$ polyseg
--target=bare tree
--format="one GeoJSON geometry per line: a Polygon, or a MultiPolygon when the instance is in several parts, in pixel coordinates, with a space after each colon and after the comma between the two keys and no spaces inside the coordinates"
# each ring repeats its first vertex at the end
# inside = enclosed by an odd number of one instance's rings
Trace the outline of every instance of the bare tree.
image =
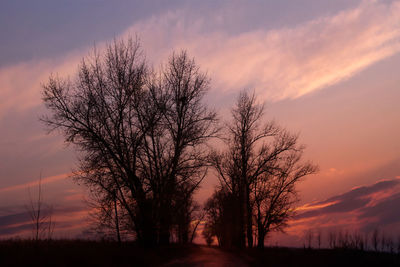
{"type": "Polygon", "coordinates": [[[222,188],[215,191],[213,195],[208,199],[204,207],[206,213],[206,217],[207,225],[210,228],[208,234],[216,237],[218,242],[219,246],[228,247],[233,245],[239,236],[235,235],[237,232],[237,218],[235,210],[237,207],[235,204],[235,200],[230,192],[223,188],[222,188]]]}
{"type": "Polygon", "coordinates": [[[208,246],[211,246],[214,240],[214,236],[212,227],[207,223],[204,226],[202,233],[202,235],[206,242],[208,246]]]}
{"type": "Polygon", "coordinates": [[[227,151],[220,153],[215,151],[210,155],[210,160],[216,171],[222,187],[229,191],[236,208],[233,223],[236,229],[234,233],[235,246],[244,247],[246,238],[249,247],[253,246],[253,220],[255,216],[258,242],[260,248],[264,247],[264,240],[269,231],[283,229],[287,220],[293,213],[293,205],[296,200],[295,184],[305,176],[316,172],[317,168],[310,163],[303,163],[301,160],[304,147],[297,145],[298,137],[281,128],[271,121],[262,125],[262,120],[264,113],[264,105],[257,105],[255,96],[242,91],[239,96],[236,104],[232,111],[232,121],[227,124],[226,142],[228,147],[227,151]]]}
{"type": "Polygon", "coordinates": [[[380,240],[379,234],[379,230],[377,229],[375,229],[372,234],[371,238],[371,242],[373,247],[376,252],[378,252],[379,248],[379,243],[381,239],[380,240]]]}
{"type": "Polygon", "coordinates": [[[321,249],[322,235],[322,231],[319,229],[316,234],[317,243],[318,245],[318,249],[321,249]]]}
{"type": "MultiPolygon", "coordinates": [[[[127,44],[115,41],[113,45],[109,45],[103,58],[96,50],[91,58],[82,60],[76,81],[64,80],[53,76],[44,87],[43,101],[51,112],[51,116],[46,116],[42,119],[52,130],[59,129],[64,133],[67,142],[76,145],[82,152],[80,168],[76,176],[76,180],[94,190],[110,195],[117,191],[117,198],[130,215],[135,224],[135,229],[138,234],[138,239],[149,245],[155,243],[155,228],[152,223],[151,212],[151,206],[148,199],[146,185],[137,172],[137,164],[138,152],[144,138],[143,128],[148,128],[141,111],[146,100],[146,94],[145,85],[147,68],[141,55],[139,44],[130,40],[127,44]]],[[[154,120],[158,119],[156,114],[154,120]]]]}
{"type": "Polygon", "coordinates": [[[330,247],[332,249],[336,248],[337,235],[336,231],[330,231],[328,237],[329,248],[330,247]]]}
{"type": "Polygon", "coordinates": [[[312,248],[312,245],[314,237],[314,232],[310,229],[305,232],[305,241],[307,245],[307,248],[310,249],[312,248]]]}
{"type": "Polygon", "coordinates": [[[32,222],[33,228],[33,237],[36,242],[42,238],[51,239],[53,234],[55,225],[54,221],[52,221],[53,207],[48,205],[44,203],[43,199],[42,188],[42,174],[41,174],[38,182],[37,197],[35,198],[32,196],[30,188],[28,188],[29,200],[29,205],[26,206],[27,209],[32,222]]]}
{"type": "Polygon", "coordinates": [[[273,168],[277,170],[277,172],[273,170],[272,174],[266,173],[264,177],[260,177],[261,179],[256,180],[254,187],[256,208],[256,212],[258,235],[258,246],[262,249],[265,237],[270,231],[282,230],[286,225],[287,220],[293,215],[294,211],[293,206],[297,200],[296,195],[295,186],[298,181],[305,176],[313,173],[316,171],[316,167],[308,163],[299,163],[301,158],[301,153],[296,147],[286,155],[281,155],[280,163],[277,163],[273,168]]]}
{"type": "Polygon", "coordinates": [[[218,132],[216,113],[210,110],[201,102],[209,87],[209,81],[205,74],[201,73],[194,60],[189,58],[185,51],[179,54],[173,54],[168,62],[167,66],[160,73],[151,76],[149,86],[151,98],[148,106],[152,106],[148,112],[150,113],[154,110],[160,110],[161,116],[158,124],[152,124],[145,136],[143,147],[143,152],[139,156],[139,174],[149,181],[153,196],[154,204],[158,207],[159,233],[159,242],[166,245],[169,241],[171,228],[174,223],[177,228],[179,241],[186,244],[189,240],[191,217],[196,205],[192,198],[200,183],[204,178],[207,172],[206,165],[207,148],[206,141],[218,132]],[[175,216],[170,215],[175,212],[175,216]]]}
{"type": "Polygon", "coordinates": [[[138,41],[116,41],[108,46],[104,55],[100,54],[95,50],[91,58],[83,59],[78,71],[78,77],[74,81],[52,77],[44,87],[43,99],[51,114],[42,118],[51,130],[59,129],[65,136],[66,142],[75,145],[81,153],[80,164],[75,179],[106,199],[113,199],[129,218],[138,241],[145,245],[165,244],[169,242],[173,224],[179,216],[187,217],[182,210],[189,210],[188,206],[192,205],[191,197],[205,176],[205,142],[217,132],[215,112],[211,111],[201,102],[208,89],[208,78],[199,69],[193,60],[189,59],[185,52],[171,57],[166,67],[158,72],[149,71],[138,41]]]}
{"type": "Polygon", "coordinates": [[[198,226],[202,223],[204,218],[205,218],[206,214],[204,210],[205,209],[198,209],[196,213],[196,215],[194,215],[192,222],[191,232],[190,239],[190,243],[193,243],[194,238],[196,237],[197,233],[198,226]]]}
{"type": "Polygon", "coordinates": [[[364,232],[363,238],[364,250],[368,250],[367,251],[370,249],[369,246],[369,235],[367,231],[365,234],[364,232]]]}

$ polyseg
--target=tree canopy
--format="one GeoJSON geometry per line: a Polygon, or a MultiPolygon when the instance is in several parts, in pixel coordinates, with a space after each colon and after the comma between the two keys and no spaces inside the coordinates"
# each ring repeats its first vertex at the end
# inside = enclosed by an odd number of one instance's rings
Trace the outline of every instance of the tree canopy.
{"type": "Polygon", "coordinates": [[[128,42],[115,40],[112,44],[108,45],[104,55],[94,51],[92,57],[83,59],[79,67],[77,78],[73,80],[51,77],[44,87],[43,100],[51,113],[42,120],[53,130],[58,129],[64,134],[66,142],[75,145],[81,153],[80,164],[75,176],[76,181],[87,186],[99,202],[105,204],[113,200],[124,212],[138,240],[145,245],[166,244],[170,242],[172,230],[177,229],[180,242],[187,242],[193,202],[192,196],[205,175],[206,155],[205,142],[217,132],[216,121],[216,113],[203,105],[203,98],[209,87],[209,80],[192,59],[184,52],[172,55],[165,67],[157,71],[151,70],[145,60],[139,42],[130,40],[128,42]]]}
{"type": "MultiPolygon", "coordinates": [[[[227,231],[228,228],[218,226],[230,224],[229,241],[221,240],[222,243],[226,243],[230,246],[244,247],[246,240],[249,247],[253,246],[253,235],[258,237],[257,245],[263,248],[265,236],[272,230],[279,230],[283,228],[288,219],[293,213],[293,205],[296,199],[295,185],[302,177],[316,172],[318,168],[311,163],[301,161],[304,146],[298,145],[298,136],[289,132],[272,121],[263,122],[264,106],[256,104],[256,97],[244,91],[238,96],[236,104],[232,109],[232,120],[227,124],[225,138],[227,149],[221,152],[215,151],[211,153],[210,160],[220,181],[221,189],[214,194],[207,204],[211,221],[215,223],[216,231],[227,231]],[[255,227],[256,233],[252,232],[255,227]]],[[[229,235],[220,232],[221,239],[229,235]]]]}
{"type": "Polygon", "coordinates": [[[138,40],[116,40],[100,53],[96,50],[81,61],[76,76],[72,79],[51,76],[43,89],[43,100],[50,113],[42,118],[50,130],[59,130],[64,136],[66,142],[75,146],[80,153],[79,164],[74,177],[77,182],[86,186],[92,198],[92,207],[97,210],[95,218],[100,222],[99,226],[112,231],[120,242],[122,233],[133,234],[140,243],[147,246],[167,244],[173,239],[183,243],[193,240],[194,232],[191,222],[198,206],[192,197],[206,175],[208,166],[212,166],[220,182],[220,187],[205,205],[208,216],[206,236],[210,242],[215,234],[220,245],[242,247],[255,245],[253,239],[257,236],[257,243],[261,248],[269,231],[282,229],[292,214],[296,196],[295,186],[302,177],[316,172],[317,167],[310,163],[302,161],[303,146],[298,145],[298,136],[289,132],[272,121],[263,122],[264,106],[256,104],[256,97],[243,91],[232,109],[232,120],[226,124],[223,140],[228,144],[225,151],[209,150],[208,141],[219,133],[220,129],[216,113],[204,104],[204,97],[209,89],[209,78],[185,52],[173,53],[166,64],[157,71],[148,66],[138,40]]]}

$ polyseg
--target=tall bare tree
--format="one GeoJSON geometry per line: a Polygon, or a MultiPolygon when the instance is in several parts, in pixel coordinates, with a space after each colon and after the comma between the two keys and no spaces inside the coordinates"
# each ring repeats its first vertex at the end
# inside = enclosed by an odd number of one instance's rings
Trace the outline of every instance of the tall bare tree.
{"type": "Polygon", "coordinates": [[[190,215],[193,203],[192,197],[206,173],[206,160],[207,152],[205,144],[208,139],[216,134],[218,130],[216,126],[216,113],[210,110],[203,104],[202,100],[209,87],[209,81],[206,75],[200,72],[199,68],[194,61],[187,56],[186,51],[179,54],[173,54],[164,69],[152,76],[150,86],[151,100],[155,107],[151,109],[161,110],[160,124],[154,124],[147,133],[143,148],[144,152],[140,158],[141,169],[143,177],[151,177],[151,187],[154,193],[155,202],[161,212],[157,215],[159,219],[160,243],[168,243],[171,227],[173,223],[177,224],[181,242],[188,242],[188,232],[191,219],[190,215]],[[171,217],[173,211],[177,212],[175,218],[171,217]]]}
{"type": "Polygon", "coordinates": [[[202,102],[209,85],[207,76],[200,72],[198,66],[183,52],[177,55],[173,54],[165,68],[157,72],[149,70],[138,41],[116,41],[108,46],[104,55],[94,51],[92,57],[83,59],[79,67],[77,79],[73,81],[52,77],[44,87],[43,99],[51,114],[42,119],[52,130],[59,129],[65,136],[66,142],[74,144],[81,152],[80,167],[76,174],[76,180],[108,199],[112,196],[130,218],[138,241],[145,245],[165,244],[169,242],[172,225],[179,214],[175,212],[188,203],[205,174],[204,146],[206,142],[217,130],[215,112],[209,110],[202,102]],[[177,196],[183,197],[177,202],[177,196]]]}
{"type": "Polygon", "coordinates": [[[301,152],[304,148],[297,144],[297,135],[291,134],[277,125],[272,121],[263,124],[264,106],[256,103],[255,95],[250,95],[246,92],[241,92],[232,111],[232,121],[227,126],[226,141],[228,148],[225,152],[213,152],[210,159],[220,180],[222,187],[229,191],[236,209],[233,223],[238,225],[233,236],[237,237],[234,246],[244,247],[246,238],[248,247],[253,247],[253,217],[257,220],[256,226],[259,246],[264,247],[264,237],[270,229],[281,229],[291,213],[295,192],[295,184],[304,176],[316,172],[316,167],[310,163],[301,163],[301,152]]]}

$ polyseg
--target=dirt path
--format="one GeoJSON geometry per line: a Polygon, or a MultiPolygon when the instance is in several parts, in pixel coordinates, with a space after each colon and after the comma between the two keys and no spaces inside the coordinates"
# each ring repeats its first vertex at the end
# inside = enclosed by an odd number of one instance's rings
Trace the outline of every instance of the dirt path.
{"type": "Polygon", "coordinates": [[[184,258],[174,260],[163,266],[174,266],[235,266],[239,267],[246,266],[250,265],[243,259],[238,256],[228,252],[226,252],[217,248],[206,247],[200,246],[198,250],[194,253],[184,258]]]}

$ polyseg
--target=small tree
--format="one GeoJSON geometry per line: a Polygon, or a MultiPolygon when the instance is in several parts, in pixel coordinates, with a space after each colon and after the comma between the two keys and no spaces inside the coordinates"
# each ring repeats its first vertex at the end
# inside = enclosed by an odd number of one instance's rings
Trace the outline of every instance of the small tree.
{"type": "Polygon", "coordinates": [[[40,173],[40,177],[38,182],[37,197],[35,198],[32,196],[30,188],[28,188],[29,200],[29,205],[26,206],[33,226],[33,240],[37,241],[43,238],[50,240],[52,237],[54,231],[55,223],[56,222],[52,221],[53,207],[44,203],[43,199],[42,190],[42,176],[40,173]]]}
{"type": "Polygon", "coordinates": [[[373,248],[376,251],[374,252],[378,252],[379,248],[379,244],[381,239],[380,239],[379,235],[379,231],[378,229],[374,229],[374,230],[371,237],[371,241],[373,248]]]}
{"type": "Polygon", "coordinates": [[[336,248],[337,235],[336,231],[332,230],[329,232],[328,239],[329,247],[332,249],[336,248]]]}
{"type": "Polygon", "coordinates": [[[216,236],[219,246],[228,247],[232,246],[237,240],[239,236],[235,235],[238,231],[233,227],[237,227],[237,219],[235,210],[237,206],[235,203],[231,193],[222,188],[214,191],[214,193],[207,201],[204,208],[207,215],[206,220],[211,232],[213,236],[216,236]]]}
{"type": "Polygon", "coordinates": [[[204,238],[208,246],[211,246],[214,240],[214,236],[212,227],[207,223],[204,226],[202,233],[202,235],[204,238]]]}
{"type": "Polygon", "coordinates": [[[322,248],[321,247],[322,237],[322,232],[320,229],[317,231],[316,240],[317,238],[318,249],[322,248]]]}
{"type": "Polygon", "coordinates": [[[310,249],[312,248],[312,245],[314,237],[314,232],[310,229],[305,232],[305,241],[307,245],[307,248],[310,249]]]}
{"type": "Polygon", "coordinates": [[[193,243],[194,239],[197,235],[197,231],[198,227],[202,222],[206,214],[204,210],[205,209],[199,209],[201,208],[197,206],[196,209],[191,225],[192,226],[191,228],[190,243],[193,243]]]}

